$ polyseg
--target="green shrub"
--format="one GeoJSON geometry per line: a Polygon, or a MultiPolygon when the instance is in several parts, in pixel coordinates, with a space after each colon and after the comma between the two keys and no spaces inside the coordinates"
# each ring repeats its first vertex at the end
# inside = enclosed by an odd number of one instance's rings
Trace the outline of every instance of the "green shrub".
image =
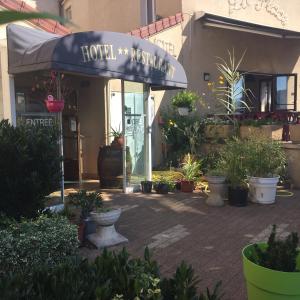
{"type": "Polygon", "coordinates": [[[30,221],[24,220],[19,223],[12,223],[6,228],[0,229],[0,274],[4,275],[7,272],[30,272],[32,268],[41,265],[53,266],[62,262],[76,254],[78,246],[77,233],[77,226],[71,225],[65,217],[58,216],[48,217],[43,215],[34,221],[30,221]]]}
{"type": "Polygon", "coordinates": [[[60,174],[58,140],[58,131],[56,127],[47,127],[23,125],[15,127],[11,126],[6,119],[0,122],[0,189],[1,193],[0,212],[15,218],[26,217],[33,217],[37,215],[38,210],[44,208],[44,197],[52,192],[59,186],[60,174]]]}
{"type": "Polygon", "coordinates": [[[172,98],[172,105],[175,107],[185,107],[189,108],[190,111],[192,111],[194,107],[197,100],[199,100],[200,97],[195,93],[191,91],[180,91],[173,97],[172,98]]]}
{"type": "Polygon", "coordinates": [[[22,299],[29,299],[34,300],[39,299],[56,300],[54,299],[75,300],[94,300],[98,299],[105,300],[115,300],[119,299],[128,300],[172,300],[176,299],[185,300],[217,300],[221,299],[219,292],[219,283],[211,294],[208,289],[204,294],[197,295],[197,290],[196,285],[198,281],[191,267],[183,263],[177,270],[173,277],[166,279],[160,278],[158,265],[150,256],[148,249],[145,250],[144,258],[131,259],[127,252],[124,248],[120,253],[115,253],[104,250],[101,256],[97,257],[94,262],[88,263],[87,260],[76,259],[49,269],[44,266],[36,269],[32,273],[27,276],[10,273],[0,280],[0,294],[5,300],[22,299]]]}
{"type": "Polygon", "coordinates": [[[274,225],[270,236],[268,240],[267,247],[266,249],[261,249],[256,243],[254,246],[254,252],[250,260],[259,265],[270,269],[285,272],[293,272],[300,271],[297,268],[297,258],[299,254],[298,245],[299,240],[297,232],[294,232],[288,235],[285,240],[276,239],[276,225],[274,225]]]}
{"type": "Polygon", "coordinates": [[[286,156],[281,144],[279,141],[275,141],[271,139],[260,137],[255,136],[243,141],[244,144],[247,150],[247,171],[248,175],[256,177],[272,177],[280,175],[284,169],[286,162],[286,156]]]}

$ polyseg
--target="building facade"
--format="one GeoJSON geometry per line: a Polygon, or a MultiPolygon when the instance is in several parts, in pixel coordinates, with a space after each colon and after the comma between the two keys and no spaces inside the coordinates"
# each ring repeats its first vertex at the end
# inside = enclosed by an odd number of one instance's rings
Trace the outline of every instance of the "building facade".
{"type": "MultiPolygon", "coordinates": [[[[115,0],[105,1],[87,0],[83,2],[78,0],[66,0],[62,1],[27,1],[37,8],[60,13],[71,20],[77,26],[69,25],[69,30],[75,32],[93,30],[104,30],[122,32],[147,40],[160,47],[177,59],[185,69],[188,81],[188,89],[197,92],[204,100],[205,106],[198,107],[200,116],[206,113],[221,113],[219,105],[211,93],[208,82],[218,82],[219,74],[216,67],[217,57],[227,58],[228,51],[233,49],[237,58],[245,55],[239,71],[247,73],[243,79],[246,87],[252,90],[250,106],[256,111],[263,112],[281,110],[300,111],[300,103],[297,95],[299,85],[298,74],[300,70],[299,56],[300,52],[300,20],[298,16],[300,5],[299,0],[213,0],[115,0]]],[[[119,80],[89,78],[83,79],[72,77],[76,97],[77,109],[72,112],[65,112],[66,124],[71,124],[75,117],[77,128],[80,124],[80,131],[76,131],[73,141],[66,149],[72,163],[76,165],[73,169],[80,173],[79,178],[97,178],[97,158],[99,146],[111,144],[111,128],[117,129],[122,124],[121,103],[121,84],[119,80]]],[[[156,91],[152,89],[151,96],[152,158],[154,167],[162,162],[162,142],[159,121],[160,113],[167,108],[175,91],[156,91]]],[[[144,86],[127,83],[128,97],[132,110],[137,111],[135,123],[142,124],[144,113],[142,109],[144,86]]],[[[2,116],[9,119],[14,113],[10,110],[17,110],[14,106],[17,102],[9,100],[5,114],[2,107],[2,116]]],[[[136,161],[143,147],[136,136],[132,135],[132,147],[136,149],[135,153],[136,161]]],[[[2,78],[3,93],[5,99],[14,99],[8,92],[9,83],[2,78]]],[[[16,86],[22,90],[26,84],[16,77],[16,86]]]]}

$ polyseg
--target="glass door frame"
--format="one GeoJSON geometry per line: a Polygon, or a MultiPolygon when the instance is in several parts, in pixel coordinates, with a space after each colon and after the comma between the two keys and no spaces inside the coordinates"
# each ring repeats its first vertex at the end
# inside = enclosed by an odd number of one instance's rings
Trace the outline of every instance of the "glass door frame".
{"type": "MultiPolygon", "coordinates": [[[[152,162],[151,139],[151,131],[152,125],[150,112],[151,112],[150,86],[147,84],[143,84],[143,91],[146,95],[144,103],[144,111],[145,115],[144,126],[144,131],[145,153],[144,157],[145,161],[145,177],[148,181],[152,179],[152,162]]],[[[125,97],[125,80],[121,79],[121,92],[122,114],[122,133],[124,140],[122,152],[123,170],[123,189],[124,193],[128,193],[132,192],[128,187],[126,157],[127,153],[126,146],[127,148],[126,133],[126,126],[125,97]]]]}

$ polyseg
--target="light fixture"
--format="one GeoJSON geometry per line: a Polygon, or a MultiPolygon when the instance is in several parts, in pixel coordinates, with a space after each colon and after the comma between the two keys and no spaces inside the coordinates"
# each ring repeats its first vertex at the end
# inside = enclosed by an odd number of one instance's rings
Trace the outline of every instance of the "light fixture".
{"type": "Polygon", "coordinates": [[[203,76],[204,81],[210,81],[210,73],[204,73],[203,76]]]}

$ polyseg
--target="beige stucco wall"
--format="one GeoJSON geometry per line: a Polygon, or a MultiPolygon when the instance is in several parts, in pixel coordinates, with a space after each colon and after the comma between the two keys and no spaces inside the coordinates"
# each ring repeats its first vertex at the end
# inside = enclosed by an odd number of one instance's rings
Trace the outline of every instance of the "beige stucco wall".
{"type": "Polygon", "coordinates": [[[38,10],[43,12],[46,11],[56,15],[59,15],[59,1],[57,0],[25,0],[24,2],[34,8],[38,10]]]}
{"type": "Polygon", "coordinates": [[[100,0],[85,0],[84,2],[81,0],[68,0],[62,5],[66,6],[71,5],[72,9],[72,22],[75,23],[77,27],[72,27],[73,31],[86,31],[91,30],[106,31],[104,30],[122,32],[128,32],[140,26],[141,22],[140,13],[140,0],[100,0]]]}
{"type": "Polygon", "coordinates": [[[156,0],[156,13],[158,16],[165,17],[170,16],[182,11],[182,0],[156,0]]]}
{"type": "Polygon", "coordinates": [[[300,0],[221,0],[205,0],[199,1],[191,0],[182,0],[183,12],[188,13],[193,13],[197,11],[204,11],[210,13],[254,23],[275,27],[288,29],[298,31],[300,30],[300,21],[299,17],[300,5],[300,0]]]}

